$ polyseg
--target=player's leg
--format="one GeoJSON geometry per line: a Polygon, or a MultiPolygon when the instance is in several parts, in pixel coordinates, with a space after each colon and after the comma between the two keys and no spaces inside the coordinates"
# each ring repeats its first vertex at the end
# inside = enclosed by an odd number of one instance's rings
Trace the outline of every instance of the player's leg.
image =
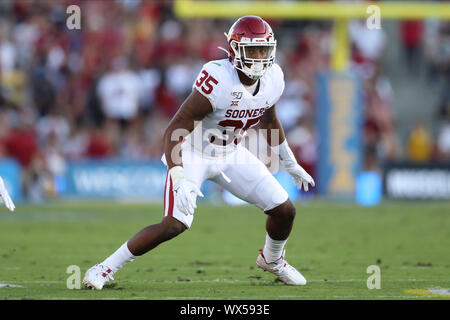
{"type": "MultiPolygon", "coordinates": [[[[168,172],[167,174],[164,197],[164,218],[160,223],[148,226],[142,229],[131,238],[128,242],[128,248],[134,256],[139,256],[144,254],[151,250],[160,244],[177,236],[183,232],[191,226],[193,221],[193,215],[186,215],[179,210],[178,209],[175,204],[172,180],[168,172]]],[[[207,166],[202,166],[195,162],[193,163],[187,159],[187,155],[183,158],[187,161],[184,163],[186,178],[197,185],[200,188],[205,179],[207,166]]]]}
{"type": "Polygon", "coordinates": [[[268,216],[266,223],[266,238],[265,245],[257,259],[257,265],[264,270],[269,271],[277,275],[284,283],[292,285],[302,285],[307,283],[304,277],[294,268],[289,265],[284,259],[284,247],[291,232],[296,212],[294,206],[288,197],[287,193],[269,171],[265,165],[245,148],[241,148],[235,158],[224,169],[224,173],[230,178],[231,182],[229,183],[220,175],[216,176],[212,180],[220,185],[239,198],[262,209],[268,216]]]}
{"type": "Polygon", "coordinates": [[[161,222],[157,224],[151,225],[143,228],[137,233],[127,242],[127,246],[130,252],[135,256],[139,256],[144,254],[153,249],[160,244],[173,238],[184,232],[188,228],[178,220],[170,216],[165,216],[161,222]]]}
{"type": "MultiPolygon", "coordinates": [[[[153,249],[160,244],[175,237],[183,232],[191,226],[193,221],[193,215],[186,215],[177,209],[175,204],[173,186],[168,172],[167,174],[164,196],[164,217],[160,223],[145,227],[138,232],[129,240],[123,244],[111,255],[101,263],[94,266],[87,271],[83,281],[85,285],[93,289],[101,290],[106,282],[113,278],[113,274],[123,267],[127,263],[144,254],[153,249]]],[[[183,152],[183,162],[185,169],[186,178],[197,185],[199,189],[207,174],[208,167],[206,163],[202,163],[202,159],[193,159],[193,156],[187,151],[183,152]]]]}
{"type": "Polygon", "coordinates": [[[266,240],[263,252],[266,261],[272,262],[278,260],[282,255],[283,250],[292,229],[294,220],[297,211],[292,203],[289,199],[282,204],[270,210],[264,211],[268,216],[266,222],[266,240]]]}
{"type": "MultiPolygon", "coordinates": [[[[188,228],[187,222],[182,222],[173,216],[174,212],[178,210],[174,206],[173,196],[174,196],[170,178],[166,179],[164,208],[165,215],[161,222],[145,227],[136,233],[133,237],[123,244],[112,254],[102,262],[92,267],[86,273],[83,282],[87,287],[94,289],[101,290],[106,282],[110,280],[114,280],[113,275],[126,264],[151,250],[160,244],[175,237],[180,234],[188,228]],[[169,199],[167,203],[165,199],[169,199]]],[[[178,211],[175,215],[183,214],[178,211]]]]}

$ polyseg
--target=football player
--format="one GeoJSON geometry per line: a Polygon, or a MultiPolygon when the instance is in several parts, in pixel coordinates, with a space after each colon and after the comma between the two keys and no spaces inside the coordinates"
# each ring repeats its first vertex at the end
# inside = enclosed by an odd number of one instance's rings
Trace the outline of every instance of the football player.
{"type": "Polygon", "coordinates": [[[276,115],[275,105],[284,90],[284,77],[281,68],[275,63],[276,41],[270,25],[258,16],[245,16],[237,20],[226,35],[228,42],[228,58],[209,62],[204,65],[193,85],[193,89],[167,127],[164,138],[164,154],[162,160],[168,167],[164,197],[164,217],[160,223],[143,228],[109,257],[86,272],[83,282],[89,288],[101,290],[106,282],[113,278],[114,274],[127,263],[151,250],[163,242],[178,236],[192,226],[197,197],[204,197],[200,189],[203,182],[208,179],[215,182],[241,199],[260,208],[267,215],[265,244],[257,257],[257,266],[274,274],[287,285],[306,285],[306,278],[285,260],[284,248],[292,228],[296,211],[286,192],[261,161],[240,143],[248,130],[259,123],[259,128],[267,129],[267,138],[269,145],[278,151],[280,161],[292,176],[297,187],[308,191],[308,185],[315,186],[314,180],[297,162],[285,138],[282,126],[276,115]]]}

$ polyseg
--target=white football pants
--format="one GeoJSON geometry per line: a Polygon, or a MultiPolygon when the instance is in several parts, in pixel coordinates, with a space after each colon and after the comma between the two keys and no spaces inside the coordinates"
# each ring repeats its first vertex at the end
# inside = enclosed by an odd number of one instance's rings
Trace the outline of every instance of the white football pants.
{"type": "MultiPolygon", "coordinates": [[[[238,146],[237,150],[223,158],[206,158],[189,143],[183,143],[181,147],[182,153],[182,160],[186,179],[200,187],[205,180],[210,180],[218,184],[237,197],[265,211],[271,210],[288,200],[288,194],[274,177],[263,163],[247,149],[242,146],[238,146]]],[[[170,177],[167,176],[164,194],[164,215],[173,217],[180,221],[189,229],[192,224],[194,215],[186,215],[178,210],[175,204],[174,197],[173,186],[170,177]]],[[[162,161],[165,163],[164,155],[162,161]]]]}

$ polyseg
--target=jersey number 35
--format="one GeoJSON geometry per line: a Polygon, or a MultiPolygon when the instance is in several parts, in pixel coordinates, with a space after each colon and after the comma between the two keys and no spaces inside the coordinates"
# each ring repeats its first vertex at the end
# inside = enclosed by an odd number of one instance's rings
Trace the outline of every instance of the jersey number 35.
{"type": "Polygon", "coordinates": [[[211,84],[218,84],[218,81],[210,75],[209,75],[207,71],[203,70],[202,71],[202,76],[196,81],[195,85],[201,89],[205,94],[209,94],[211,93],[213,89],[213,85],[211,84]]]}

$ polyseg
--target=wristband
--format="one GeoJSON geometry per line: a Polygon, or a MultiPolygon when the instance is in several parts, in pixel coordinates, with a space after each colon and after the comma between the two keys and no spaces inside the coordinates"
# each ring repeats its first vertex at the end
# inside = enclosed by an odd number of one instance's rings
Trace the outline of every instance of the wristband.
{"type": "Polygon", "coordinates": [[[280,160],[284,165],[288,167],[297,164],[297,161],[294,155],[287,142],[287,140],[284,140],[279,146],[273,147],[271,148],[278,148],[278,155],[280,160]]]}
{"type": "Polygon", "coordinates": [[[184,172],[184,168],[181,166],[173,166],[169,171],[170,176],[172,180],[173,185],[176,186],[180,180],[184,179],[185,177],[184,172]]]}

